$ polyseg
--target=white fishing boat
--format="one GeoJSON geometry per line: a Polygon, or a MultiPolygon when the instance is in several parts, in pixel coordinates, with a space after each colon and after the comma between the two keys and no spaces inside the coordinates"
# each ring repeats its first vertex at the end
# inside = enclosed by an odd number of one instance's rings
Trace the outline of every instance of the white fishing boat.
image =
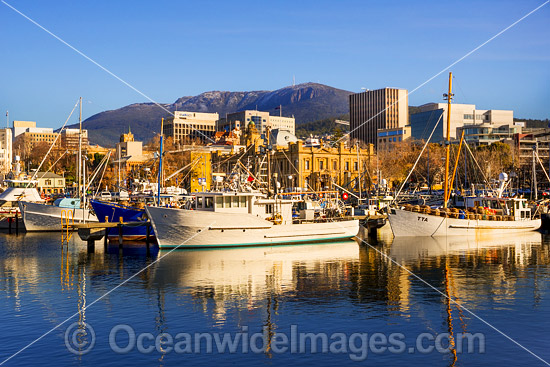
{"type": "Polygon", "coordinates": [[[0,229],[9,229],[18,225],[13,221],[18,221],[21,226],[23,230],[23,223],[20,215],[20,211],[18,204],[20,200],[25,200],[42,203],[44,200],[40,195],[35,186],[38,181],[34,180],[18,179],[7,179],[2,182],[8,186],[0,195],[0,229]]]}
{"type": "Polygon", "coordinates": [[[98,222],[96,215],[87,208],[81,208],[80,198],[59,198],[51,205],[21,201],[19,202],[19,206],[24,223],[27,231],[62,231],[62,218],[67,218],[67,224],[77,223],[94,222],[98,222]]]}
{"type": "Polygon", "coordinates": [[[359,233],[359,220],[335,216],[330,218],[318,212],[304,201],[297,211],[296,217],[293,218],[293,206],[297,206],[296,201],[277,198],[267,198],[264,194],[257,192],[207,192],[197,193],[193,209],[181,209],[158,207],[147,207],[146,211],[154,229],[160,248],[189,248],[234,247],[270,245],[278,245],[332,241],[352,238],[359,233]]]}
{"type": "Polygon", "coordinates": [[[527,205],[526,199],[506,198],[475,198],[479,205],[474,206],[469,210],[462,210],[454,208],[433,209],[426,206],[405,206],[388,208],[388,219],[395,237],[410,236],[457,236],[513,233],[538,230],[541,225],[541,218],[533,218],[531,209],[527,205]]]}
{"type": "Polygon", "coordinates": [[[0,195],[0,208],[3,210],[18,209],[18,202],[21,200],[36,202],[44,202],[44,199],[40,195],[38,191],[35,187],[38,182],[37,180],[29,180],[10,179],[2,181],[8,186],[0,195]]]}

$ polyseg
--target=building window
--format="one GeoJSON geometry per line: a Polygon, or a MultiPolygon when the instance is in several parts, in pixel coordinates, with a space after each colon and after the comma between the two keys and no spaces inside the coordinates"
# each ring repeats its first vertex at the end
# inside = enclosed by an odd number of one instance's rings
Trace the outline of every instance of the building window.
{"type": "Polygon", "coordinates": [[[358,162],[354,162],[354,170],[357,171],[358,169],[358,162]]]}
{"type": "Polygon", "coordinates": [[[347,160],[345,163],[345,170],[348,171],[349,171],[349,163],[347,160]]]}
{"type": "Polygon", "coordinates": [[[324,169],[323,165],[324,161],[323,160],[319,160],[319,168],[320,170],[324,169]]]}
{"type": "Polygon", "coordinates": [[[335,159],[333,162],[333,170],[337,170],[337,162],[335,159]]]}
{"type": "Polygon", "coordinates": [[[305,169],[308,170],[310,169],[310,164],[309,160],[305,160],[305,169]]]}

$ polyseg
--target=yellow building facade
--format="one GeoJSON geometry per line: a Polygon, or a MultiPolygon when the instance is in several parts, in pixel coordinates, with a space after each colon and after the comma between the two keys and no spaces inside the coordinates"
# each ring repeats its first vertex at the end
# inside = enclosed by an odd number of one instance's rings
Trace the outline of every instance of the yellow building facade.
{"type": "Polygon", "coordinates": [[[212,166],[211,153],[208,151],[191,151],[190,158],[192,165],[190,176],[190,192],[200,192],[206,190],[210,190],[212,183],[212,166]]]}
{"type": "Polygon", "coordinates": [[[292,143],[287,147],[277,147],[272,151],[265,152],[262,148],[256,145],[247,150],[243,149],[229,157],[221,152],[213,152],[212,157],[212,163],[216,172],[230,172],[239,160],[259,180],[264,183],[276,176],[282,188],[300,188],[317,191],[321,190],[336,189],[332,183],[354,191],[359,188],[358,181],[359,172],[361,172],[361,188],[366,189],[370,183],[367,171],[373,156],[373,146],[369,145],[369,149],[361,149],[356,146],[346,147],[344,143],[340,143],[337,147],[305,147],[302,141],[296,143],[292,143]]]}

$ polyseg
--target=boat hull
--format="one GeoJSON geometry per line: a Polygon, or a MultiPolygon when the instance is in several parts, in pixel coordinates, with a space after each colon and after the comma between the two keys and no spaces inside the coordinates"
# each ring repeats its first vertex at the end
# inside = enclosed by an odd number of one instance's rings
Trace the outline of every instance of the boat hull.
{"type": "Polygon", "coordinates": [[[390,208],[388,211],[388,218],[393,233],[395,237],[417,236],[471,236],[489,234],[515,233],[538,230],[541,225],[541,219],[510,221],[474,220],[443,217],[404,210],[399,208],[390,208]]]}
{"type": "MultiPolygon", "coordinates": [[[[141,222],[147,221],[147,216],[144,209],[139,209],[108,202],[92,200],[91,204],[97,217],[100,222],[118,222],[122,216],[123,222],[141,222]]],[[[131,240],[136,241],[145,240],[147,235],[147,230],[146,226],[130,227],[126,226],[122,228],[122,235],[125,240],[131,240]]],[[[109,238],[119,237],[118,228],[110,228],[108,234],[109,238]]],[[[154,238],[154,231],[151,231],[150,236],[154,238]]]]}
{"type": "Polygon", "coordinates": [[[61,219],[62,215],[67,215],[67,213],[71,212],[74,219],[74,223],[91,222],[98,222],[97,218],[89,209],[70,209],[49,205],[20,201],[19,206],[25,227],[27,232],[38,231],[62,231],[61,219]]]}
{"type": "Polygon", "coordinates": [[[221,213],[154,207],[147,207],[146,211],[151,221],[160,248],[212,248],[258,246],[285,245],[299,243],[323,242],[353,238],[359,232],[359,220],[337,221],[333,222],[275,225],[271,222],[249,214],[221,213]]]}

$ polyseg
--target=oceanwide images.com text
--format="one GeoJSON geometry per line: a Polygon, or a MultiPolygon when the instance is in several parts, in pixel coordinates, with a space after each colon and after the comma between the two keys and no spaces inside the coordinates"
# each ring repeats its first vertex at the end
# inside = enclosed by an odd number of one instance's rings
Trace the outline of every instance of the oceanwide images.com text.
{"type": "MultiPolygon", "coordinates": [[[[152,333],[148,332],[138,333],[129,324],[119,324],[111,328],[108,338],[109,349],[118,354],[124,354],[136,351],[145,354],[155,353],[164,354],[174,353],[179,354],[235,354],[239,353],[304,354],[324,353],[329,354],[347,354],[352,361],[365,361],[370,353],[377,354],[389,353],[393,354],[410,353],[485,353],[485,336],[481,333],[441,333],[437,334],[424,332],[409,338],[404,333],[369,333],[365,332],[345,333],[338,332],[328,333],[322,332],[300,331],[298,325],[291,325],[287,331],[281,329],[274,333],[266,327],[254,333],[247,325],[242,327],[235,333],[207,332],[152,333]]],[[[65,332],[65,343],[68,350],[74,354],[83,355],[93,350],[96,343],[96,335],[91,325],[83,323],[72,323],[65,332]]]]}

